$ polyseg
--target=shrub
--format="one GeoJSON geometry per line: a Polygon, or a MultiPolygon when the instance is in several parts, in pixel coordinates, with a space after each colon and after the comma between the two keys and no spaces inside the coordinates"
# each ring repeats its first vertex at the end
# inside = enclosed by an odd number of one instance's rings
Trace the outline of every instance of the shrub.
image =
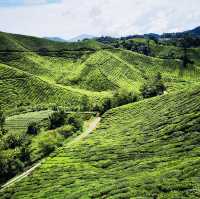
{"type": "Polygon", "coordinates": [[[57,129],[56,130],[57,134],[58,133],[66,138],[71,137],[69,136],[73,135],[73,133],[74,127],[70,125],[66,125],[66,126],[61,127],[57,129]]]}
{"type": "Polygon", "coordinates": [[[24,168],[24,164],[21,162],[19,158],[20,152],[19,148],[14,149],[16,150],[10,149],[5,151],[1,151],[0,156],[0,183],[4,182],[10,178],[14,176],[24,168]]]}
{"type": "Polygon", "coordinates": [[[61,146],[62,146],[63,139],[62,136],[55,132],[44,132],[46,133],[41,133],[39,138],[37,142],[37,148],[42,152],[43,156],[46,156],[53,152],[56,148],[56,147],[61,146]]]}
{"type": "Polygon", "coordinates": [[[6,149],[13,149],[19,146],[21,146],[22,142],[23,144],[23,140],[22,136],[12,133],[8,133],[4,136],[3,137],[3,148],[6,149]]]}
{"type": "Polygon", "coordinates": [[[112,107],[115,107],[123,105],[137,101],[137,95],[132,92],[130,92],[124,89],[120,89],[118,90],[114,93],[112,103],[112,107]]]}
{"type": "Polygon", "coordinates": [[[45,156],[49,155],[51,153],[55,150],[55,145],[49,141],[48,142],[44,141],[46,142],[41,142],[40,145],[41,150],[44,155],[45,156]]]}
{"type": "Polygon", "coordinates": [[[30,123],[27,129],[27,134],[36,135],[38,134],[40,130],[39,125],[35,122],[31,122],[33,123],[30,123]]]}
{"type": "Polygon", "coordinates": [[[158,74],[157,74],[153,80],[145,83],[141,88],[140,90],[143,97],[144,98],[148,98],[153,97],[158,95],[162,95],[166,89],[166,88],[162,80],[162,77],[160,73],[158,74]]]}
{"type": "Polygon", "coordinates": [[[5,116],[2,110],[0,110],[0,127],[2,132],[3,130],[3,129],[5,122],[5,116]]]}
{"type": "Polygon", "coordinates": [[[58,110],[60,111],[57,111],[51,114],[51,116],[49,118],[49,129],[54,129],[59,127],[65,124],[66,120],[66,116],[63,110],[58,110]]]}
{"type": "Polygon", "coordinates": [[[80,130],[81,132],[83,125],[83,121],[81,117],[77,114],[75,113],[71,113],[73,114],[69,114],[68,117],[67,121],[68,123],[69,124],[73,126],[75,131],[76,131],[80,130]]]}

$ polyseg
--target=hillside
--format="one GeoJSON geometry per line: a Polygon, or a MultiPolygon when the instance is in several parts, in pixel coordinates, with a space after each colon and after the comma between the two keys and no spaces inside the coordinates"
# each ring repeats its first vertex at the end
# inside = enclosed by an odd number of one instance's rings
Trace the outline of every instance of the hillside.
{"type": "Polygon", "coordinates": [[[100,127],[91,135],[86,139],[69,147],[65,147],[59,150],[53,157],[49,157],[33,174],[5,190],[0,196],[2,198],[64,198],[65,195],[71,198],[128,198],[132,197],[153,198],[199,198],[200,194],[198,187],[200,186],[198,178],[199,174],[199,130],[200,115],[199,113],[200,87],[196,87],[177,93],[169,94],[140,102],[120,107],[107,112],[103,117],[100,127]]]}
{"type": "Polygon", "coordinates": [[[75,43],[64,43],[49,41],[45,39],[33,37],[0,32],[0,81],[1,85],[0,90],[0,100],[1,108],[5,109],[9,109],[17,107],[21,104],[29,104],[33,106],[37,104],[45,105],[54,104],[67,107],[70,109],[79,109],[82,98],[87,97],[89,101],[88,104],[102,104],[105,98],[109,98],[112,94],[105,92],[93,92],[83,89],[75,88],[68,85],[59,85],[59,79],[64,76],[68,76],[72,77],[79,71],[82,66],[82,62],[88,58],[89,54],[96,52],[96,50],[104,48],[104,45],[94,41],[90,41],[75,43]],[[46,51],[42,51],[39,49],[46,49],[46,51]]]}
{"type": "Polygon", "coordinates": [[[91,103],[97,103],[111,95],[107,93],[99,93],[91,92],[86,90],[74,89],[70,87],[64,87],[52,83],[47,81],[45,81],[38,77],[14,68],[9,66],[0,64],[0,71],[1,75],[0,80],[0,90],[1,88],[0,96],[0,100],[1,108],[7,109],[12,108],[16,106],[26,105],[26,104],[34,106],[39,104],[43,105],[54,104],[61,105],[65,107],[70,110],[76,109],[81,106],[82,102],[82,97],[87,96],[91,103]]]}
{"type": "Polygon", "coordinates": [[[189,68],[182,69],[181,65],[181,61],[177,59],[163,59],[147,56],[137,53],[126,50],[120,49],[111,49],[109,50],[102,50],[92,54],[85,60],[79,68],[79,71],[71,72],[75,75],[66,76],[62,77],[59,81],[59,83],[66,85],[68,84],[82,88],[97,91],[111,90],[115,90],[120,88],[124,88],[138,92],[140,87],[146,80],[152,78],[159,72],[161,73],[167,85],[169,83],[172,85],[178,82],[186,81],[199,81],[199,77],[200,72],[199,67],[194,65],[189,68]]]}
{"type": "MultiPolygon", "coordinates": [[[[161,54],[167,54],[172,51],[171,47],[162,45],[157,45],[151,40],[150,45],[156,57],[146,56],[142,54],[122,49],[116,49],[92,40],[74,43],[64,43],[49,41],[44,39],[27,36],[10,34],[0,32],[0,40],[4,41],[0,45],[1,79],[1,92],[0,101],[4,109],[11,109],[17,107],[21,104],[29,104],[33,106],[37,103],[48,107],[51,103],[67,107],[70,109],[80,109],[80,103],[83,98],[88,98],[88,103],[91,109],[97,106],[103,106],[105,100],[112,98],[113,92],[120,89],[124,89],[138,94],[141,86],[149,79],[153,78],[158,72],[162,74],[165,83],[169,91],[181,89],[195,81],[198,82],[200,77],[199,58],[199,48],[191,49],[190,54],[195,63],[188,68],[182,68],[180,59],[162,59],[161,54]],[[27,76],[24,78],[20,78],[11,75],[14,73],[27,76]],[[41,51],[44,47],[47,51],[41,51]],[[10,75],[12,78],[4,78],[10,75]]],[[[146,40],[138,39],[133,42],[146,42],[146,40]]],[[[176,47],[172,47],[176,51],[176,47]]]]}
{"type": "Polygon", "coordinates": [[[99,49],[103,47],[109,47],[107,46],[92,40],[80,42],[58,42],[49,40],[42,38],[35,37],[8,33],[0,32],[0,51],[25,51],[23,50],[30,51],[37,51],[40,49],[46,49],[49,51],[56,51],[63,50],[67,51],[88,50],[95,51],[93,50],[99,49]]]}

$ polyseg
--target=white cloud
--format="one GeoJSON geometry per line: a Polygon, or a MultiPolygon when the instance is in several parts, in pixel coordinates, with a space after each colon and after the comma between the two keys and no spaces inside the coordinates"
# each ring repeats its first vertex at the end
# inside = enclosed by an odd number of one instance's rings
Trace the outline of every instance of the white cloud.
{"type": "MultiPolygon", "coordinates": [[[[0,8],[0,30],[8,32],[13,32],[23,34],[27,34],[39,36],[60,36],[64,38],[69,38],[84,33],[96,35],[108,35],[117,36],[138,33],[156,32],[159,33],[173,31],[180,31],[192,28],[199,25],[200,14],[199,10],[200,4],[200,0],[169,0],[167,1],[159,0],[93,0],[64,0],[58,4],[39,5],[31,7],[30,6],[24,7],[18,7],[0,8]]],[[[29,5],[37,2],[34,0],[25,0],[29,5]]],[[[45,0],[37,0],[41,3],[47,2],[45,0]]]]}

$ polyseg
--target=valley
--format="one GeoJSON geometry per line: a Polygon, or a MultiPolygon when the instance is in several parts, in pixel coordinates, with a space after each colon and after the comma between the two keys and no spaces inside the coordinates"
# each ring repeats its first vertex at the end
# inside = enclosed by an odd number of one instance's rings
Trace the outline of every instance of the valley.
{"type": "Polygon", "coordinates": [[[176,38],[164,40],[161,35],[159,40],[151,37],[115,38],[103,37],[88,39],[76,42],[62,42],[36,37],[0,32],[0,186],[0,199],[49,198],[144,198],[200,198],[199,168],[200,162],[199,156],[200,108],[200,47],[198,38],[176,38]]]}

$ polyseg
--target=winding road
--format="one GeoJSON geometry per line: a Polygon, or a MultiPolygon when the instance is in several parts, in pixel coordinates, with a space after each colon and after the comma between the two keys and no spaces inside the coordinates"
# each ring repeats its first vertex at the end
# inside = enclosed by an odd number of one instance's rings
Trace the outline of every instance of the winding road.
{"type": "MultiPolygon", "coordinates": [[[[101,119],[100,117],[96,117],[89,121],[87,127],[86,126],[85,131],[71,141],[64,146],[67,147],[68,147],[82,140],[88,136],[89,134],[95,130],[101,119]]],[[[8,187],[21,180],[24,178],[29,175],[45,161],[45,159],[44,159],[39,162],[26,171],[19,175],[13,178],[3,185],[2,184],[0,192],[1,191],[2,191],[8,187]]]]}

